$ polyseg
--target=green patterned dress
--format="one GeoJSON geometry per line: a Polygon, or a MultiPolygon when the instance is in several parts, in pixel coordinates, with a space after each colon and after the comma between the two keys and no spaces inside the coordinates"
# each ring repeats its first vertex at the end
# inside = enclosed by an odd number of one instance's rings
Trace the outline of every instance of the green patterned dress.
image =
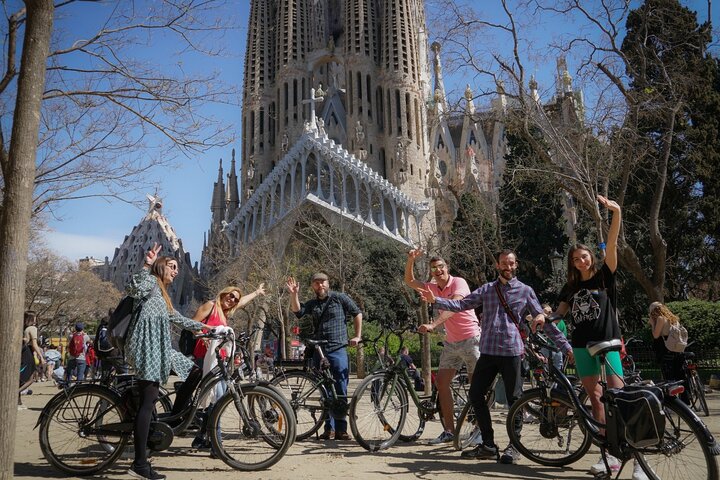
{"type": "Polygon", "coordinates": [[[152,276],[147,269],[143,268],[140,272],[133,276],[127,288],[128,295],[134,297],[136,302],[150,294],[142,308],[139,316],[134,324],[130,326],[127,343],[125,348],[128,362],[135,368],[136,379],[158,382],[163,385],[167,380],[172,369],[183,381],[193,366],[193,362],[171,347],[170,321],[188,330],[200,330],[204,325],[181,315],[176,311],[169,313],[165,301],[159,288],[154,288],[157,284],[156,277],[152,276]]]}

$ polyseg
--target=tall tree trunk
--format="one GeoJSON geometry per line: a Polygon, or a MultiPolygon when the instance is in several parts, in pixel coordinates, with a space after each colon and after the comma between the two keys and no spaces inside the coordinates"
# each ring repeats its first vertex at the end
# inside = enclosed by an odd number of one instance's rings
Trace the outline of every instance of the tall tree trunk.
{"type": "Polygon", "coordinates": [[[9,153],[6,163],[2,165],[5,188],[0,215],[0,297],[4,306],[0,310],[0,322],[3,340],[0,347],[0,402],[0,479],[13,478],[14,443],[17,408],[21,336],[30,223],[41,105],[45,82],[46,64],[53,23],[54,5],[52,0],[25,0],[27,15],[9,153]]]}

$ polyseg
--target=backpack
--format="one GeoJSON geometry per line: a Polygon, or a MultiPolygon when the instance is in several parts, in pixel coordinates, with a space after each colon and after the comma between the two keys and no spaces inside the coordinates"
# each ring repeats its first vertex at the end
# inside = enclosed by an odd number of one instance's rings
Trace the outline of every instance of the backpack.
{"type": "Polygon", "coordinates": [[[179,337],[178,345],[178,349],[184,356],[192,355],[194,351],[196,344],[196,340],[192,331],[186,330],[182,330],[179,337]]]}
{"type": "Polygon", "coordinates": [[[114,310],[109,319],[107,328],[107,332],[111,346],[117,349],[122,353],[126,342],[127,336],[131,326],[139,315],[144,304],[157,288],[156,284],[148,295],[140,299],[137,305],[135,305],[135,298],[131,296],[125,296],[114,310]]]}
{"type": "Polygon", "coordinates": [[[85,344],[84,340],[85,334],[81,332],[75,332],[72,336],[69,343],[68,347],[68,351],[73,357],[77,357],[83,354],[85,350],[85,344]]]}
{"type": "Polygon", "coordinates": [[[112,352],[113,347],[110,341],[107,325],[101,324],[96,332],[93,346],[95,350],[99,357],[106,355],[112,352]]]}
{"type": "Polygon", "coordinates": [[[670,351],[679,353],[684,351],[688,343],[688,333],[685,327],[676,322],[675,324],[671,324],[669,334],[664,340],[666,348],[670,351]]]}

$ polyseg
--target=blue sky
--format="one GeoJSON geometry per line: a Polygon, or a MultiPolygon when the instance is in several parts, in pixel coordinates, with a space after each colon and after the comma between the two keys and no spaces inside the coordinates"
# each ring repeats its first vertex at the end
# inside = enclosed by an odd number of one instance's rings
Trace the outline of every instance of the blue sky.
{"type": "MultiPolygon", "coordinates": [[[[164,198],[164,212],[194,262],[199,261],[203,242],[203,236],[209,226],[210,206],[213,184],[217,177],[218,162],[222,158],[226,174],[233,148],[237,149],[239,161],[240,144],[238,140],[225,148],[214,149],[204,154],[178,161],[176,168],[151,173],[162,186],[159,194],[164,198]]],[[[102,259],[106,256],[112,259],[115,250],[145,214],[146,208],[140,208],[117,201],[110,202],[95,199],[64,202],[55,212],[58,219],[48,219],[49,230],[44,237],[48,246],[60,254],[73,260],[89,256],[102,259]]],[[[227,14],[237,18],[237,29],[226,34],[224,40],[229,53],[226,57],[198,61],[194,67],[219,69],[226,83],[242,86],[249,0],[228,1],[227,14]]],[[[240,130],[241,111],[239,106],[209,106],[207,113],[231,122],[238,138],[240,130]]],[[[555,66],[553,62],[544,62],[538,58],[534,72],[543,87],[551,88],[555,66]]],[[[445,78],[452,102],[460,99],[467,79],[445,78]]],[[[553,28],[536,24],[535,36],[545,41],[562,30],[556,22],[553,28]]],[[[699,20],[705,20],[706,0],[683,1],[687,7],[699,11],[699,20]]],[[[92,18],[75,16],[64,20],[71,28],[83,25],[90,28],[92,18]]],[[[162,63],[168,54],[167,48],[153,48],[149,55],[162,63]]],[[[497,11],[499,2],[495,0],[483,2],[483,10],[492,14],[497,11]]],[[[475,104],[482,108],[484,99],[475,104]]],[[[714,12],[715,26],[719,15],[714,12]]],[[[565,24],[565,28],[572,32],[572,27],[565,24]]],[[[145,197],[140,194],[138,200],[145,197]]]]}

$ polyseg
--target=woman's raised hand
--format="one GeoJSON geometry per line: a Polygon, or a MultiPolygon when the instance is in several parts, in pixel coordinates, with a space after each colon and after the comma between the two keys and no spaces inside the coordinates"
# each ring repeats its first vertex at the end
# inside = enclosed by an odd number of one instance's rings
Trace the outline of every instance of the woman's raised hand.
{"type": "Polygon", "coordinates": [[[145,259],[145,265],[152,266],[156,260],[158,256],[158,254],[163,247],[155,242],[152,247],[146,252],[145,259]]]}
{"type": "Polygon", "coordinates": [[[264,287],[264,283],[261,283],[255,291],[256,295],[265,295],[266,293],[264,287]]]}
{"type": "Polygon", "coordinates": [[[604,206],[609,210],[613,211],[614,212],[620,211],[620,207],[618,203],[603,196],[599,195],[597,197],[600,204],[604,206]]]}

